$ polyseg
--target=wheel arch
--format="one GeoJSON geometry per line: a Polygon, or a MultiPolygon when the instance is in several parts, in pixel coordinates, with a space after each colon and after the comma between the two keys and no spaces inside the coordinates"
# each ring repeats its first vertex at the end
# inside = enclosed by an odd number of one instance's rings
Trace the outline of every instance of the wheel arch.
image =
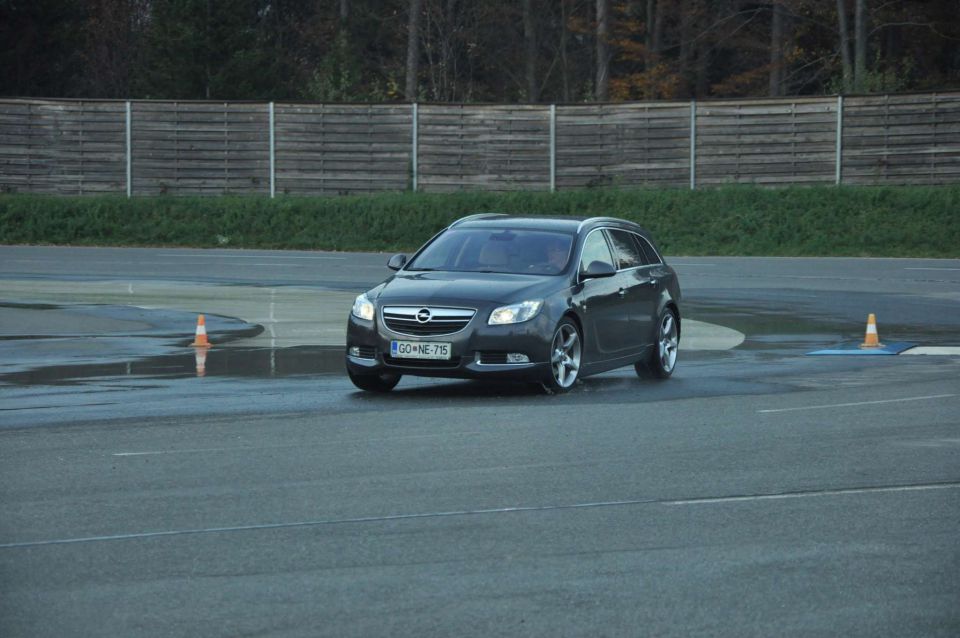
{"type": "Polygon", "coordinates": [[[573,309],[568,309],[561,315],[560,319],[568,318],[572,320],[576,327],[580,335],[582,344],[585,340],[583,323],[580,318],[573,309]]]}

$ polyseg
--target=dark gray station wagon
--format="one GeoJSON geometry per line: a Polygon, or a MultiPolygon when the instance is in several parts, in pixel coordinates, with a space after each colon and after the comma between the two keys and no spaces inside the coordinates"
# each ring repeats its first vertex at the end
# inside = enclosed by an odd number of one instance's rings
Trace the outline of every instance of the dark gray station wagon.
{"type": "Polygon", "coordinates": [[[348,321],[346,365],[350,379],[360,389],[383,392],[392,389],[404,375],[463,378],[494,378],[539,383],[550,393],[569,391],[579,377],[633,364],[639,374],[668,379],[675,367],[680,336],[680,290],[676,272],[665,263],[652,238],[636,224],[615,218],[521,217],[483,213],[461,219],[431,238],[410,260],[403,254],[393,256],[387,265],[397,273],[356,299],[348,321]]]}

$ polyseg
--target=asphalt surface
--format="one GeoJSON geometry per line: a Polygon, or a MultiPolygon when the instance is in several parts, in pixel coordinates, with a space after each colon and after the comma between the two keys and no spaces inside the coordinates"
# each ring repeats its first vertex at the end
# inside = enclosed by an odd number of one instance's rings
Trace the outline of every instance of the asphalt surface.
{"type": "Polygon", "coordinates": [[[386,275],[386,255],[220,251],[0,247],[0,636],[371,636],[620,636],[624,635],[957,636],[960,628],[960,362],[957,356],[811,357],[804,353],[861,336],[867,313],[877,313],[881,338],[930,346],[960,346],[960,262],[945,260],[674,258],[685,293],[684,316],[746,335],[731,349],[686,349],[670,382],[639,380],[627,369],[585,379],[568,395],[547,398],[525,387],[407,378],[387,397],[357,393],[344,377],[334,324],[345,302],[386,275]],[[214,343],[199,377],[196,356],[187,347],[194,313],[206,311],[214,343]]]}

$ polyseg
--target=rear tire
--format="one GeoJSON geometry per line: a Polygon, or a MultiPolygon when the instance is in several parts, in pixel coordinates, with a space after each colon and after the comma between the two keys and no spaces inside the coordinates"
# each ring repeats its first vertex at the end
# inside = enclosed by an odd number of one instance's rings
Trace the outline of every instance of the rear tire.
{"type": "Polygon", "coordinates": [[[402,375],[398,374],[385,373],[377,374],[355,374],[348,369],[348,375],[352,383],[358,388],[366,391],[382,393],[388,392],[394,388],[400,380],[402,375]]]}
{"type": "Polygon", "coordinates": [[[667,379],[671,377],[676,365],[679,343],[679,325],[675,311],[668,307],[663,310],[658,318],[657,329],[657,337],[649,355],[644,359],[635,364],[635,370],[640,377],[652,377],[660,379],[667,379]]]}

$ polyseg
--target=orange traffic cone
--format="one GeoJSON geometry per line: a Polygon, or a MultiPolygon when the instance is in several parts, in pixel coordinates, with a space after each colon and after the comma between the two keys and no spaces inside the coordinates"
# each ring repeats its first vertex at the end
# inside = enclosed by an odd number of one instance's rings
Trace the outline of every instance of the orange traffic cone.
{"type": "Polygon", "coordinates": [[[195,347],[196,376],[201,377],[205,376],[205,370],[207,354],[209,346],[204,347],[195,347]]]}
{"type": "Polygon", "coordinates": [[[884,346],[879,341],[875,315],[871,312],[868,317],[864,341],[860,347],[863,348],[878,348],[884,346]]]}
{"type": "Polygon", "coordinates": [[[198,316],[196,329],[195,340],[191,345],[195,347],[201,347],[203,348],[212,347],[208,340],[205,325],[205,318],[202,314],[198,316]]]}

